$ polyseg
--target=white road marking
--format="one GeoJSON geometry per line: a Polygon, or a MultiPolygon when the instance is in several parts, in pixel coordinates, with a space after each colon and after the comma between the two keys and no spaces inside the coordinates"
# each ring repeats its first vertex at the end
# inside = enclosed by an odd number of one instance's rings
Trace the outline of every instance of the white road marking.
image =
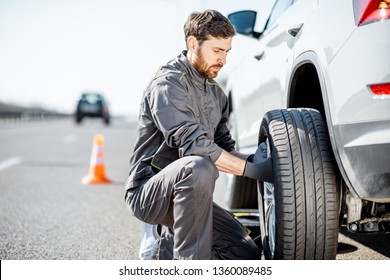
{"type": "Polygon", "coordinates": [[[16,165],[21,163],[22,162],[22,158],[20,157],[13,157],[6,160],[0,162],[0,171],[2,171],[16,165]]]}

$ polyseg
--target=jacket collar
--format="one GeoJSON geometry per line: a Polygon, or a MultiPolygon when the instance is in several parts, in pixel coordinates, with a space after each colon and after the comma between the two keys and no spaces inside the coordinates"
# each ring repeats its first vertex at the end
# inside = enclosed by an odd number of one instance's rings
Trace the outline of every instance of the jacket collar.
{"type": "Polygon", "coordinates": [[[207,79],[202,76],[193,66],[189,61],[186,56],[187,55],[187,51],[185,50],[179,55],[178,60],[181,69],[180,70],[184,71],[194,83],[195,85],[200,87],[202,88],[204,87],[207,80],[207,79]]]}

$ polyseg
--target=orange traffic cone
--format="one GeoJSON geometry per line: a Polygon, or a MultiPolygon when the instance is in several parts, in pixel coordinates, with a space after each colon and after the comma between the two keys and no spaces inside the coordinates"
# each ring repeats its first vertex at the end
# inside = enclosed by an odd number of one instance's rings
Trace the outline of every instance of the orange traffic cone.
{"type": "Polygon", "coordinates": [[[107,183],[111,183],[112,181],[107,178],[105,174],[105,166],[103,160],[103,149],[104,139],[103,135],[95,135],[94,140],[92,151],[92,154],[90,162],[89,173],[87,176],[83,177],[81,181],[82,181],[83,184],[94,184],[107,183]]]}

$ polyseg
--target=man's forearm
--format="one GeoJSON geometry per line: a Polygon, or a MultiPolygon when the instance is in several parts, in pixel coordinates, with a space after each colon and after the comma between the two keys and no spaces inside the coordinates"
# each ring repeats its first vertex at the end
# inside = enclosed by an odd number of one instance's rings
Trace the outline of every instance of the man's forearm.
{"type": "Polygon", "coordinates": [[[246,162],[246,157],[247,159],[248,155],[244,155],[238,152],[234,151],[230,153],[223,150],[223,151],[215,163],[219,171],[229,173],[240,176],[243,174],[246,162]]]}

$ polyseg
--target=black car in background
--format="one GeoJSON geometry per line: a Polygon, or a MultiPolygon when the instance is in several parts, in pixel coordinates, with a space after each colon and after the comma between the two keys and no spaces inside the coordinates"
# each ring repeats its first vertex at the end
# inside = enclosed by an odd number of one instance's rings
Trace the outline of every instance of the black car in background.
{"type": "Polygon", "coordinates": [[[110,122],[110,117],[108,107],[105,99],[102,94],[96,93],[83,93],[78,101],[75,114],[76,122],[79,123],[86,117],[95,118],[102,118],[107,126],[110,122]]]}

